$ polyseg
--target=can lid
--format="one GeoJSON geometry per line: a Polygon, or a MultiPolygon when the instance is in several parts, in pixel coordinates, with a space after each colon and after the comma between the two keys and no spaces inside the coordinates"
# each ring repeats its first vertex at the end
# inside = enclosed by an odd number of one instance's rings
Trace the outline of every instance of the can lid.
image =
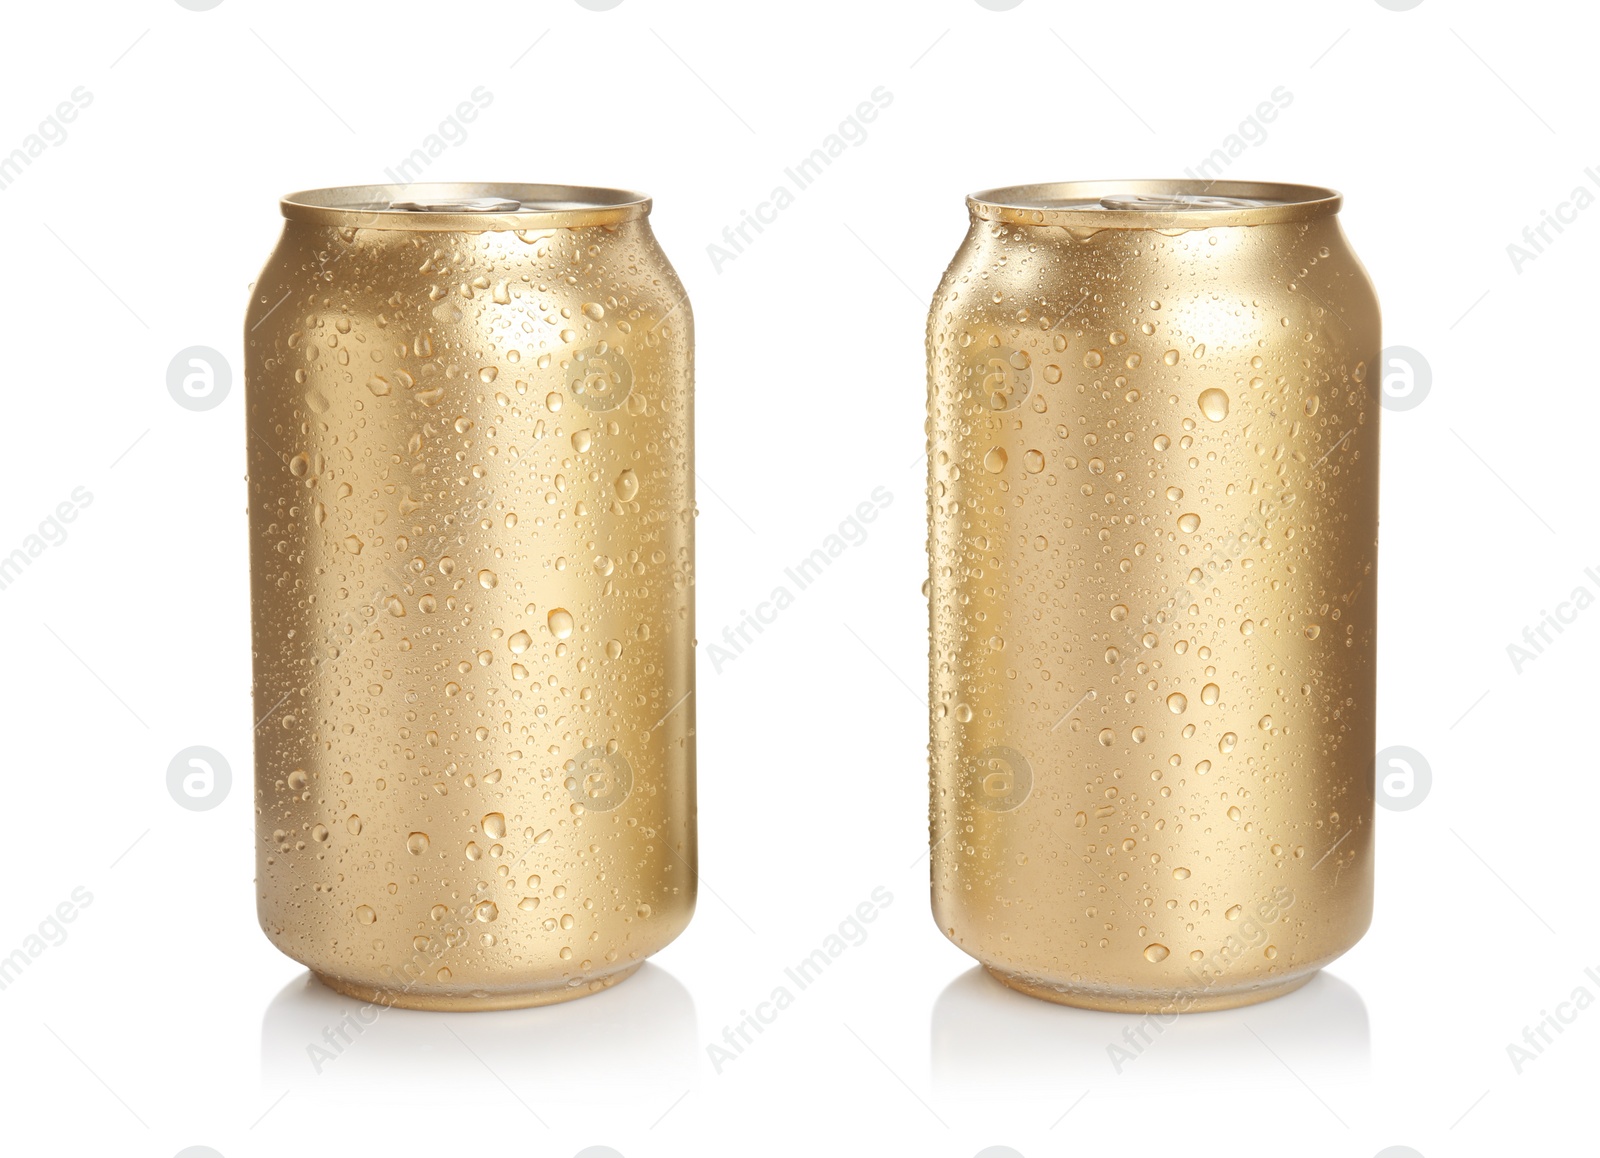
{"type": "Polygon", "coordinates": [[[375,229],[473,232],[585,227],[611,224],[647,216],[652,200],[640,192],[596,187],[510,183],[440,183],[334,187],[291,193],[280,200],[284,218],[313,224],[375,229]]]}
{"type": "Polygon", "coordinates": [[[1191,229],[1224,226],[1246,226],[1308,220],[1337,213],[1343,198],[1336,192],[1324,187],[1262,182],[1176,180],[1127,180],[1047,183],[1004,187],[974,193],[967,198],[969,209],[976,218],[1016,224],[1107,229],[1191,229]]]}

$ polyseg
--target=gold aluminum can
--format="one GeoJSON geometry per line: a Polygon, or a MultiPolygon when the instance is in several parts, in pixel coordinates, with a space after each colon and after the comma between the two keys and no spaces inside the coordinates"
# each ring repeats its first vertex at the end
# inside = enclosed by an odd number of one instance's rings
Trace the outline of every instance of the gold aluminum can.
{"type": "Polygon", "coordinates": [[[340,992],[401,1007],[465,1010],[537,1005],[589,994],[624,979],[686,927],[696,894],[693,612],[692,319],[683,288],[649,228],[647,197],[615,190],[522,184],[430,184],[317,190],[283,199],[284,234],[254,289],[245,335],[253,630],[259,921],[271,942],[340,992]]]}
{"type": "Polygon", "coordinates": [[[1008,986],[1041,998],[1089,1008],[1167,1013],[1233,1007],[1293,991],[1361,938],[1371,918],[1380,328],[1375,294],[1338,224],[1339,195],[1319,187],[1233,182],[1123,181],[1014,186],[969,197],[970,230],[940,286],[928,320],[932,905],[942,931],[1008,986]]]}

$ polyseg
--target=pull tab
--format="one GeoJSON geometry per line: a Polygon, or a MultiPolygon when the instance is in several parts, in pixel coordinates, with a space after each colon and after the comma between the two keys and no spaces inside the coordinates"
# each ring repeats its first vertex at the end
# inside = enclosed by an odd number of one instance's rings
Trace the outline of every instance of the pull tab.
{"type": "Polygon", "coordinates": [[[490,213],[513,212],[521,209],[523,203],[512,199],[486,197],[449,199],[425,202],[405,201],[392,201],[387,207],[391,210],[448,213],[490,213]]]}
{"type": "Polygon", "coordinates": [[[1179,212],[1187,210],[1222,210],[1258,207],[1269,203],[1259,200],[1187,194],[1143,195],[1109,196],[1100,199],[1100,206],[1106,210],[1159,212],[1179,212]]]}

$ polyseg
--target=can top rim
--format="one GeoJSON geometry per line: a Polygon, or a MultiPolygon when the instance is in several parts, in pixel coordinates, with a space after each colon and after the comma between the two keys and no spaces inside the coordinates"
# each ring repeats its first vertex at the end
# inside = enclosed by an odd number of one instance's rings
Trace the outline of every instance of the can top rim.
{"type": "Polygon", "coordinates": [[[1333,189],[1317,186],[1270,182],[1133,179],[1077,181],[1016,185],[971,193],[966,200],[973,218],[1023,225],[1074,227],[1097,229],[1188,229],[1298,222],[1337,214],[1343,197],[1333,189]]]}
{"type": "Polygon", "coordinates": [[[429,182],[401,184],[333,187],[290,193],[279,201],[283,215],[288,220],[322,225],[391,230],[421,230],[475,232],[584,227],[614,224],[647,216],[653,203],[647,195],[629,190],[582,186],[496,182],[429,182]]]}

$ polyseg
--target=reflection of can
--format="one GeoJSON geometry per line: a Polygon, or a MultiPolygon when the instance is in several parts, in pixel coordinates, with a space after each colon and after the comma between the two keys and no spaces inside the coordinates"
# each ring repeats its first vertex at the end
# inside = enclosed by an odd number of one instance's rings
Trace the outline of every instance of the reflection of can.
{"type": "Polygon", "coordinates": [[[648,227],[649,199],[615,190],[524,185],[427,185],[335,189],[291,195],[283,201],[286,230],[256,287],[246,331],[255,679],[259,919],[272,942],[340,991],[393,1005],[482,1010],[554,1002],[614,985],[685,928],[695,897],[691,388],[692,322],[682,287],[648,227]]]}
{"type": "Polygon", "coordinates": [[[1379,317],[1372,287],[1337,225],[1338,195],[1312,187],[1239,183],[1123,182],[1027,186],[970,197],[971,229],[941,284],[928,322],[933,905],[941,929],[1009,986],[1064,1004],[1132,1011],[1202,1010],[1250,1003],[1295,989],[1362,936],[1371,913],[1377,503],[1379,317]]]}

